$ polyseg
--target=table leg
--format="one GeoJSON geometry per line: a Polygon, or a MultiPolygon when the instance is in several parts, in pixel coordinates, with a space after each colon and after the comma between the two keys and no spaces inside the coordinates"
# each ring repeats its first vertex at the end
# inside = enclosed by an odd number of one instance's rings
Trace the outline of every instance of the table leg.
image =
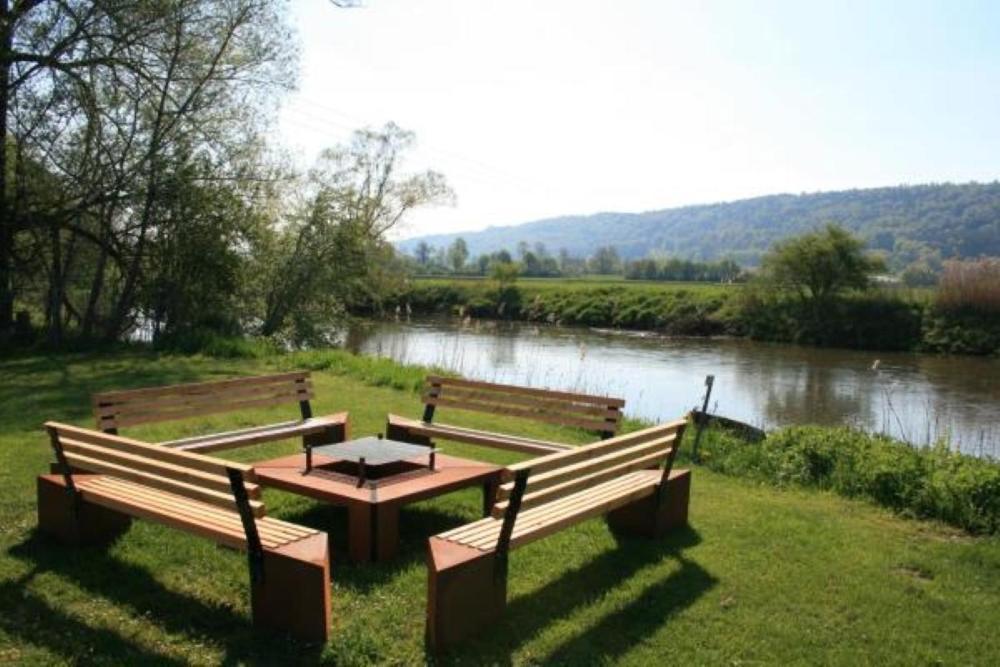
{"type": "Polygon", "coordinates": [[[372,522],[373,516],[372,507],[365,503],[348,503],[348,548],[349,556],[352,562],[361,563],[369,562],[372,558],[373,546],[372,540],[373,530],[372,522]]]}
{"type": "Polygon", "coordinates": [[[374,509],[374,523],[373,527],[375,550],[374,558],[377,562],[388,561],[395,557],[399,549],[399,506],[394,504],[375,504],[374,509]]]}

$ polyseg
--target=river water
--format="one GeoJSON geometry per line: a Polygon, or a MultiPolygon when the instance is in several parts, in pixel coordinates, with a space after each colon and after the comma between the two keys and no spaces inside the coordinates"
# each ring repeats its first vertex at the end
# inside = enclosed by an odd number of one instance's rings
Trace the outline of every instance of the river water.
{"type": "Polygon", "coordinates": [[[358,353],[389,357],[401,362],[437,366],[475,379],[625,397],[627,415],[652,419],[669,419],[701,404],[707,374],[716,376],[709,411],[764,428],[801,423],[851,425],[870,431],[887,433],[916,445],[927,445],[942,437],[963,452],[1000,457],[1000,359],[824,349],[728,339],[672,338],[632,333],[500,322],[431,321],[371,322],[351,330],[346,345],[358,353]]]}

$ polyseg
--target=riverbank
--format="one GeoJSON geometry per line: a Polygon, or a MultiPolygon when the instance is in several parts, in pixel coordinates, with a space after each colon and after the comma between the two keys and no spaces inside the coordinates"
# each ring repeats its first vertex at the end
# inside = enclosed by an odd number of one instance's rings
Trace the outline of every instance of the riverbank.
{"type": "MultiPolygon", "coordinates": [[[[695,470],[690,529],[663,542],[636,540],[616,543],[600,520],[591,521],[513,553],[509,611],[491,635],[463,647],[444,662],[650,664],[667,655],[687,662],[989,663],[1000,650],[1000,540],[978,538],[938,523],[903,518],[870,503],[801,487],[792,473],[780,489],[760,477],[723,476],[709,459],[695,470]]],[[[244,556],[170,530],[140,522],[108,552],[63,550],[34,535],[34,475],[45,469],[51,456],[39,423],[48,417],[89,425],[89,393],[102,389],[193,381],[303,367],[314,369],[316,414],[348,409],[357,434],[381,430],[386,411],[416,415],[423,369],[331,350],[233,360],[129,351],[112,354],[39,356],[0,360],[0,575],[0,659],[26,664],[72,663],[189,663],[318,661],[333,664],[412,664],[426,661],[422,641],[426,580],[424,553],[426,536],[477,517],[477,491],[459,492],[403,511],[401,556],[395,563],[358,568],[344,562],[346,515],[284,493],[266,492],[266,502],[275,516],[328,529],[333,540],[333,639],[323,648],[255,635],[250,627],[244,556]]],[[[460,424],[520,432],[537,437],[583,442],[584,433],[458,411],[448,419],[460,424]]],[[[298,445],[288,441],[225,454],[244,461],[294,451],[298,445]]],[[[512,457],[500,452],[449,443],[449,453],[505,462],[512,457]]],[[[199,419],[196,430],[235,428],[244,423],[238,415],[199,419]]],[[[716,435],[702,442],[702,455],[714,460],[735,443],[716,435]]],[[[134,428],[136,437],[161,438],[181,435],[182,425],[134,428]]],[[[260,421],[282,418],[279,409],[253,415],[260,421]]],[[[893,480],[891,461],[881,458],[882,475],[893,480]]],[[[791,458],[809,463],[814,457],[804,452],[791,458]]]]}
{"type": "MultiPolygon", "coordinates": [[[[500,290],[492,280],[463,278],[424,278],[412,280],[378,307],[392,312],[398,307],[418,315],[445,314],[483,318],[652,331],[669,335],[746,337],[756,340],[871,350],[918,351],[978,355],[1000,355],[1000,316],[966,312],[946,313],[937,311],[927,290],[886,289],[845,297],[825,311],[822,322],[818,323],[803,315],[800,304],[791,299],[760,293],[745,285],[725,285],[614,280],[521,279],[514,285],[500,290]]],[[[371,303],[358,309],[363,314],[373,314],[377,309],[371,303]]]]}

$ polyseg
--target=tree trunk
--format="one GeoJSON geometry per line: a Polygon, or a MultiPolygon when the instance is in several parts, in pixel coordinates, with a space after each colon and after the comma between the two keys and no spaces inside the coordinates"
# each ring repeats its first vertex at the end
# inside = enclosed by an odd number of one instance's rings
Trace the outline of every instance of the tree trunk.
{"type": "Polygon", "coordinates": [[[48,324],[47,339],[50,346],[57,347],[62,344],[62,308],[64,289],[61,238],[58,224],[54,219],[50,224],[51,256],[51,267],[49,279],[49,294],[47,314],[48,324]]]}
{"type": "Polygon", "coordinates": [[[13,325],[13,226],[8,199],[8,161],[7,157],[8,131],[8,108],[12,42],[13,36],[13,27],[10,13],[9,0],[0,0],[0,69],[0,340],[4,340],[11,334],[13,325]]]}

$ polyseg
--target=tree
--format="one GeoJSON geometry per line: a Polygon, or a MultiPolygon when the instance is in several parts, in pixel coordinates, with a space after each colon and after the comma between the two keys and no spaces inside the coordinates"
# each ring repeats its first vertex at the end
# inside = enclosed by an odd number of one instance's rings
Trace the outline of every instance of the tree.
{"type": "Polygon", "coordinates": [[[431,257],[432,248],[424,241],[420,241],[415,249],[415,256],[418,263],[421,267],[426,267],[431,257]]]}
{"type": "Polygon", "coordinates": [[[415,207],[451,200],[452,194],[440,173],[431,171],[410,175],[398,175],[403,155],[413,145],[414,135],[389,122],[383,129],[357,131],[350,144],[325,151],[309,177],[303,198],[294,209],[285,226],[273,232],[261,275],[263,299],[260,333],[267,336],[288,332],[294,342],[304,342],[323,330],[354,301],[371,296],[392,275],[379,269],[391,258],[392,250],[384,235],[415,207]]]}
{"type": "Polygon", "coordinates": [[[867,289],[874,273],[884,270],[884,263],[881,259],[867,255],[864,250],[864,243],[836,224],[828,224],[824,229],[776,243],[762,260],[762,277],[768,283],[781,289],[787,289],[795,293],[802,304],[810,308],[817,319],[821,317],[824,309],[840,294],[849,289],[867,289]]]}
{"type": "Polygon", "coordinates": [[[597,249],[589,262],[589,267],[592,273],[603,275],[615,274],[621,272],[621,262],[617,250],[614,246],[602,246],[597,249]]]}
{"type": "Polygon", "coordinates": [[[455,273],[461,272],[469,256],[469,252],[465,240],[461,237],[457,237],[448,249],[448,261],[455,273]]]}

